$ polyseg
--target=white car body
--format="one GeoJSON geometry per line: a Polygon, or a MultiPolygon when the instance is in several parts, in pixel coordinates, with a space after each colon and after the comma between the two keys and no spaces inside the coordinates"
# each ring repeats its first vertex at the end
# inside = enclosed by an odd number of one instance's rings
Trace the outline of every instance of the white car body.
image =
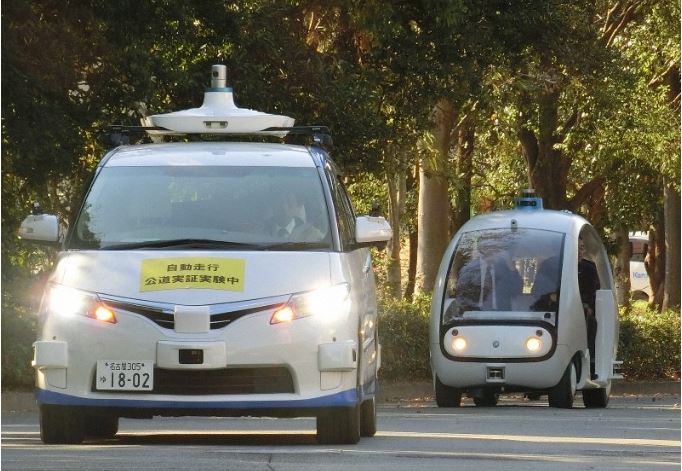
{"type": "MultiPolygon", "coordinates": [[[[558,407],[571,407],[576,390],[583,390],[583,396],[590,396],[585,405],[598,407],[607,405],[612,379],[619,377],[613,371],[618,340],[618,319],[609,260],[596,232],[584,218],[565,212],[543,210],[540,203],[539,208],[521,206],[514,210],[495,212],[475,217],[464,225],[453,238],[443,257],[433,294],[430,325],[431,366],[439,405],[458,406],[462,394],[470,394],[478,405],[495,405],[499,393],[521,391],[533,395],[550,394],[550,404],[556,403],[558,407]],[[457,279],[466,277],[464,269],[487,242],[499,256],[507,257],[509,265],[521,270],[524,292],[506,300],[510,304],[503,308],[472,307],[460,299],[468,286],[458,284],[457,279]],[[587,342],[586,323],[578,287],[577,265],[579,235],[585,241],[587,257],[596,265],[601,287],[596,293],[596,312],[598,323],[596,343],[596,380],[590,373],[590,354],[587,342]],[[552,308],[533,308],[539,300],[533,297],[532,288],[541,263],[537,257],[550,238],[556,241],[556,255],[560,262],[560,280],[552,308]],[[471,238],[478,248],[466,254],[458,245],[465,246],[471,238]],[[532,352],[526,346],[529,341],[534,343],[532,352]]],[[[506,281],[498,279],[497,288],[501,289],[506,281]]],[[[473,304],[477,303],[479,294],[475,294],[473,304]]]]}
{"type": "MultiPolygon", "coordinates": [[[[120,417],[150,417],[156,415],[217,415],[318,416],[318,437],[324,442],[356,442],[361,435],[371,435],[379,363],[375,285],[368,245],[391,238],[390,228],[383,218],[355,217],[335,174],[335,166],[322,148],[280,144],[209,142],[122,146],[112,151],[101,161],[88,194],[79,222],[88,211],[86,222],[70,228],[41,306],[39,338],[35,347],[36,396],[42,411],[43,440],[47,442],[77,442],[91,435],[110,435],[115,426],[98,428],[97,420],[110,425],[120,417]],[[96,183],[117,171],[132,174],[159,169],[159,175],[209,170],[219,175],[233,171],[281,173],[303,170],[312,189],[318,188],[326,227],[325,248],[212,247],[155,247],[107,248],[95,233],[89,243],[103,245],[91,249],[75,242],[88,223],[116,233],[120,229],[106,219],[166,224],[163,237],[192,237],[197,221],[174,227],[168,201],[155,201],[157,193],[139,201],[145,189],[122,181],[119,186],[96,183]],[[275,323],[272,316],[300,294],[311,315],[275,323]],[[228,262],[236,274],[231,286],[215,289],[207,283],[217,282],[207,270],[228,262]],[[115,313],[115,322],[100,321],[76,307],[92,298],[115,313]],[[201,278],[189,278],[189,270],[177,288],[153,269],[176,270],[180,267],[199,269],[201,278]],[[108,191],[120,191],[111,210],[98,196],[108,191]],[[354,234],[349,237],[338,224],[342,213],[354,234]],[[62,419],[80,424],[67,429],[55,424],[62,419]]],[[[261,218],[258,211],[247,206],[252,202],[214,199],[205,201],[220,204],[211,212],[236,212],[225,224],[239,217],[261,218]]],[[[45,217],[30,216],[19,234],[28,239],[49,240],[28,221],[45,217]]],[[[142,239],[122,229],[119,243],[134,243],[142,239]]],[[[201,203],[190,195],[182,204],[201,203]]],[[[191,219],[196,211],[187,209],[182,216],[191,219]]],[[[238,179],[226,181],[228,191],[238,179]]],[[[208,183],[192,190],[199,194],[208,183]]]]}

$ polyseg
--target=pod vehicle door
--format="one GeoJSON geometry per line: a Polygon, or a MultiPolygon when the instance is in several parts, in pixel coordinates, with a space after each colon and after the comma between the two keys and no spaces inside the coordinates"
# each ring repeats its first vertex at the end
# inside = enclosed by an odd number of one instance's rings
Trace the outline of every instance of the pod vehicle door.
{"type": "Polygon", "coordinates": [[[473,218],[457,233],[444,255],[432,301],[430,332],[431,363],[438,406],[459,406],[463,393],[471,396],[477,406],[496,405],[500,392],[524,392],[532,399],[547,394],[550,406],[570,408],[579,389],[586,407],[606,407],[609,397],[617,344],[618,323],[611,271],[606,253],[595,230],[583,219],[570,213],[539,210],[505,211],[473,218]]]}

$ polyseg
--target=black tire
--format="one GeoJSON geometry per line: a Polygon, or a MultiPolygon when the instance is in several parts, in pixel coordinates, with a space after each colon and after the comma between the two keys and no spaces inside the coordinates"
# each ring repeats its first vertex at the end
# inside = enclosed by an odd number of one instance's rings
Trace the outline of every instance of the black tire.
{"type": "Polygon", "coordinates": [[[586,389],[582,390],[583,402],[586,408],[604,408],[608,405],[610,397],[608,393],[606,388],[599,388],[595,389],[586,389]]]}
{"type": "Polygon", "coordinates": [[[444,385],[436,375],[435,382],[435,394],[438,407],[461,407],[462,391],[459,389],[444,385]]]}
{"type": "Polygon", "coordinates": [[[53,405],[41,405],[39,411],[40,433],[41,440],[46,444],[77,444],[82,442],[85,437],[85,423],[83,413],[73,407],[53,405]]]}
{"type": "Polygon", "coordinates": [[[481,407],[493,407],[497,405],[499,398],[499,394],[491,391],[483,391],[481,395],[474,396],[473,400],[476,406],[481,407]]]}
{"type": "Polygon", "coordinates": [[[105,415],[87,415],[85,419],[85,433],[87,437],[102,439],[114,438],[118,431],[119,419],[117,416],[105,415]]]}
{"type": "Polygon", "coordinates": [[[321,444],[355,444],[359,442],[360,438],[360,406],[346,408],[334,408],[330,409],[323,415],[317,417],[317,441],[321,444]]]}
{"type": "Polygon", "coordinates": [[[360,410],[360,435],[363,437],[373,437],[376,433],[377,429],[376,412],[376,402],[374,396],[370,399],[366,399],[361,405],[360,410]]]}
{"type": "Polygon", "coordinates": [[[575,396],[575,385],[577,381],[577,376],[575,364],[572,360],[567,367],[558,384],[549,391],[548,397],[549,407],[564,408],[568,409],[572,408],[575,396]]]}

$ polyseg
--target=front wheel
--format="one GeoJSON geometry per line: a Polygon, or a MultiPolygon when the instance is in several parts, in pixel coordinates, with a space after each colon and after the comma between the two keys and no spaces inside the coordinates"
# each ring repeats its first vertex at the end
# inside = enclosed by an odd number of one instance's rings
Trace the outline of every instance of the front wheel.
{"type": "Polygon", "coordinates": [[[334,408],[330,409],[324,414],[317,417],[317,441],[321,444],[355,444],[359,442],[360,438],[360,405],[348,408],[334,408]]]}
{"type": "Polygon", "coordinates": [[[576,392],[577,382],[577,376],[575,364],[572,360],[567,367],[561,379],[557,385],[549,391],[548,400],[550,407],[563,408],[572,409],[576,392]]]}
{"type": "Polygon", "coordinates": [[[360,421],[360,435],[363,437],[373,437],[376,433],[377,429],[376,414],[376,404],[375,399],[373,396],[371,399],[367,399],[361,404],[360,411],[361,416],[360,421]]]}
{"type": "Polygon", "coordinates": [[[435,380],[435,394],[438,407],[460,407],[462,396],[462,390],[445,385],[444,385],[436,375],[435,380]]]}
{"type": "Polygon", "coordinates": [[[118,431],[119,419],[117,416],[107,415],[92,414],[85,417],[85,433],[87,437],[102,439],[107,439],[114,438],[118,431]]]}
{"type": "Polygon", "coordinates": [[[85,437],[85,423],[83,414],[77,409],[73,407],[42,404],[39,409],[40,435],[42,441],[46,444],[77,444],[82,442],[85,437]]]}

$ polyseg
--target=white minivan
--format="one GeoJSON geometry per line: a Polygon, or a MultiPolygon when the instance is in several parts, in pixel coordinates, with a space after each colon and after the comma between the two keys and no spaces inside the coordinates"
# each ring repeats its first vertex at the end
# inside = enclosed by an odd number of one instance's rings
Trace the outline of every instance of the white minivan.
{"type": "MultiPolygon", "coordinates": [[[[89,438],[114,437],[120,417],[140,418],[193,415],[234,416],[316,417],[319,443],[353,443],[376,432],[375,399],[379,353],[375,283],[368,247],[392,237],[390,225],[381,217],[356,216],[335,165],[322,147],[258,142],[177,142],[119,146],[105,155],[98,166],[78,214],[63,238],[55,215],[35,214],[26,218],[20,230],[20,238],[61,244],[61,250],[41,303],[39,337],[34,344],[36,395],[40,408],[40,433],[44,443],[77,443],[89,438]]],[[[273,126],[260,113],[220,106],[230,89],[215,83],[206,93],[204,106],[182,117],[171,131],[181,132],[188,123],[208,126],[203,132],[229,132],[229,126],[240,125],[239,134],[273,126]]]]}

